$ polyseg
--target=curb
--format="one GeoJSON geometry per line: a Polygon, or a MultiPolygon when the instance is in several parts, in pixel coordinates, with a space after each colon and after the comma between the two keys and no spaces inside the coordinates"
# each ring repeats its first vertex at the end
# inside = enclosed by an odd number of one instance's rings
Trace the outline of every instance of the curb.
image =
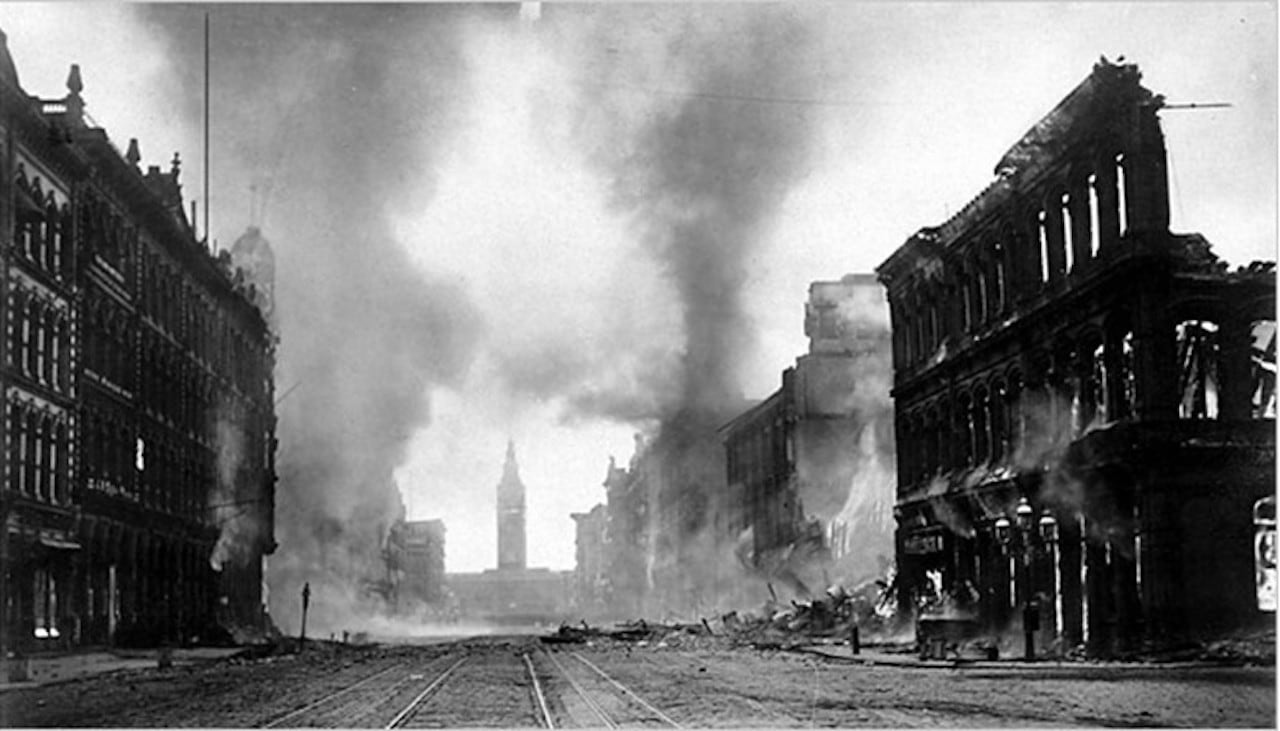
{"type": "Polygon", "coordinates": [[[960,659],[952,660],[920,660],[914,657],[904,656],[901,660],[871,655],[843,655],[824,651],[823,646],[799,646],[792,649],[797,652],[814,655],[841,662],[871,666],[945,670],[972,669],[977,670],[1074,671],[1138,669],[1151,670],[1179,670],[1236,668],[1269,669],[1275,671],[1276,665],[1263,663],[1199,661],[1147,662],[1082,662],[1055,660],[1036,660],[1030,661],[1015,659],[1000,661],[960,659]]]}

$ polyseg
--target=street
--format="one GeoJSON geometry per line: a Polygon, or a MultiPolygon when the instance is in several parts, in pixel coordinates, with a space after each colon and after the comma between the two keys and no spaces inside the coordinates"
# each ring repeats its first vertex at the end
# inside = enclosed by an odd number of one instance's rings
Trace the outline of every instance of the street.
{"type": "Polygon", "coordinates": [[[346,645],[313,641],[301,654],[240,655],[215,662],[121,671],[62,683],[10,689],[0,694],[0,720],[7,727],[460,727],[587,727],[648,726],[713,727],[1128,726],[1201,727],[1275,727],[1275,667],[1076,663],[984,664],[980,667],[856,664],[841,658],[804,652],[755,649],[710,639],[667,644],[600,641],[549,644],[529,636],[477,638],[430,645],[346,645]]]}

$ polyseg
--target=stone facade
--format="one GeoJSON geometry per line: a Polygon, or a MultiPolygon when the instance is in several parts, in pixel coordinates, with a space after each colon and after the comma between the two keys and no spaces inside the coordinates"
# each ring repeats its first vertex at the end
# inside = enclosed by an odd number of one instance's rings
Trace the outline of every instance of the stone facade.
{"type": "Polygon", "coordinates": [[[273,550],[275,424],[272,377],[275,340],[228,256],[212,256],[183,213],[179,162],[141,172],[136,140],[124,156],[85,117],[79,68],[72,66],[64,99],[38,100],[22,91],[7,51],[0,44],[0,263],[0,318],[6,326],[0,358],[5,396],[2,569],[4,650],[32,653],[82,644],[184,642],[211,632],[216,625],[265,628],[261,582],[263,556],[273,550]]]}
{"type": "Polygon", "coordinates": [[[860,273],[835,282],[813,282],[806,305],[805,331],[810,340],[809,352],[783,373],[780,390],[721,428],[727,461],[728,503],[736,508],[718,515],[717,530],[737,537],[739,558],[758,575],[803,597],[821,593],[832,580],[850,584],[876,577],[893,552],[891,523],[893,484],[892,404],[887,396],[891,374],[888,311],[883,291],[872,275],[860,273]]]}
{"type": "Polygon", "coordinates": [[[895,431],[897,447],[897,583],[900,606],[928,612],[943,606],[975,614],[990,632],[1031,630],[1040,646],[1086,647],[1101,653],[1126,651],[1142,643],[1167,644],[1256,621],[1271,621],[1256,607],[1251,543],[1253,504],[1274,492],[1274,266],[1260,263],[1229,272],[1200,235],[1170,233],[1165,145],[1158,117],[1163,99],[1141,86],[1138,68],[1104,61],[996,164],[996,179],[957,215],[938,227],[921,229],[876,270],[889,293],[893,333],[895,431]]]}

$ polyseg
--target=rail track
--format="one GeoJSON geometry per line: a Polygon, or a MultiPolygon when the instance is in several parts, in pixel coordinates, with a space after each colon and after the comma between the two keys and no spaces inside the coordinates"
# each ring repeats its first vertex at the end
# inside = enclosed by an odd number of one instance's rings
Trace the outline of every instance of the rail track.
{"type": "Polygon", "coordinates": [[[576,703],[564,697],[565,712],[574,726],[616,728],[623,726],[633,726],[682,728],[680,724],[637,693],[576,651],[556,652],[544,648],[543,654],[573,691],[576,703]],[[568,658],[569,662],[562,661],[562,656],[568,658]]]}
{"type": "Polygon", "coordinates": [[[418,713],[421,708],[459,668],[469,660],[469,656],[464,655],[448,666],[414,697],[412,701],[398,712],[384,727],[385,729],[401,728],[418,713]]]}
{"type": "Polygon", "coordinates": [[[513,726],[617,728],[624,727],[658,727],[681,728],[679,723],[579,652],[501,648],[455,651],[425,663],[397,662],[337,683],[331,681],[318,692],[314,685],[306,697],[297,699],[290,710],[276,715],[261,725],[265,728],[334,727],[386,729],[473,725],[494,727],[513,726]]]}
{"type": "MultiPolygon", "coordinates": [[[[403,662],[399,662],[366,675],[353,682],[335,689],[310,702],[273,718],[262,726],[265,728],[326,727],[330,728],[383,726],[385,718],[392,717],[392,724],[397,724],[428,697],[465,660],[465,656],[449,666],[447,656],[431,661],[424,666],[403,662]]],[[[396,727],[388,723],[387,728],[396,727]]]]}

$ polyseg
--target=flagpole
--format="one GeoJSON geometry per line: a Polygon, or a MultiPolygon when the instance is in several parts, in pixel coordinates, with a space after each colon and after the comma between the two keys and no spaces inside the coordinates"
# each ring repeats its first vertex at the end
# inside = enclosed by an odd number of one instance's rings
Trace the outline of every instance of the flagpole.
{"type": "Polygon", "coordinates": [[[209,151],[209,145],[210,127],[209,123],[210,113],[210,37],[209,14],[207,11],[204,17],[204,134],[203,144],[204,162],[203,168],[204,178],[205,242],[206,247],[211,246],[210,225],[211,219],[209,201],[210,156],[209,151]]]}

